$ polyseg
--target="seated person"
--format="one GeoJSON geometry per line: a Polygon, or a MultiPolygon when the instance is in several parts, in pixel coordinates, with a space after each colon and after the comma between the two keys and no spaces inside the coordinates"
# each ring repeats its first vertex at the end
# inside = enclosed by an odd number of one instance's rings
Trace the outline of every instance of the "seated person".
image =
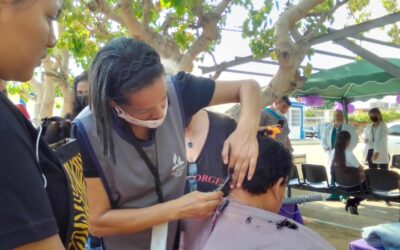
{"type": "MultiPolygon", "coordinates": [[[[339,178],[350,183],[354,180],[352,185],[345,186],[338,182],[339,185],[344,187],[346,191],[353,192],[359,191],[363,188],[364,184],[364,168],[359,162],[350,149],[351,139],[351,134],[347,131],[341,131],[338,135],[335,145],[335,149],[331,153],[332,165],[332,170],[337,180],[339,178]]],[[[358,215],[358,206],[363,199],[357,197],[353,198],[348,197],[346,203],[345,209],[346,211],[350,210],[350,213],[358,215]]]]}
{"type": "Polygon", "coordinates": [[[192,245],[192,249],[227,249],[231,250],[240,249],[316,249],[334,249],[317,234],[308,229],[304,226],[282,216],[278,214],[284,197],[288,177],[290,172],[292,161],[291,153],[285,149],[283,145],[271,139],[264,136],[259,136],[259,156],[255,173],[251,181],[246,179],[243,183],[242,187],[231,190],[229,196],[221,204],[212,218],[209,218],[209,224],[199,233],[195,244],[192,245]]]}

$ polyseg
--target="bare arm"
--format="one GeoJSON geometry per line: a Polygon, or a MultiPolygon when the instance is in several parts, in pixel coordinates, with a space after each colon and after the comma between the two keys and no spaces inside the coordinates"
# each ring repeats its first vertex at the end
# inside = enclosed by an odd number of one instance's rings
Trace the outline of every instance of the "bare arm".
{"type": "Polygon", "coordinates": [[[258,83],[252,80],[244,80],[242,81],[217,81],[215,91],[212,99],[210,105],[215,105],[225,103],[240,102],[241,106],[241,111],[236,130],[231,135],[225,142],[223,147],[222,156],[225,164],[234,169],[234,173],[231,186],[237,185],[239,188],[247,174],[248,179],[251,179],[254,173],[258,154],[257,132],[260,121],[261,103],[261,92],[258,83]]]}
{"type": "Polygon", "coordinates": [[[17,248],[14,249],[16,250],[41,250],[45,249],[60,250],[65,250],[60,238],[58,235],[54,235],[50,237],[42,240],[26,244],[17,248]]]}
{"type": "Polygon", "coordinates": [[[89,231],[95,236],[108,236],[112,235],[133,233],[145,230],[157,225],[185,218],[201,218],[206,217],[212,214],[222,198],[222,192],[205,193],[195,192],[190,193],[178,199],[144,208],[133,209],[129,208],[123,209],[112,209],[110,205],[108,197],[100,178],[86,178],[89,207],[89,231]]]}

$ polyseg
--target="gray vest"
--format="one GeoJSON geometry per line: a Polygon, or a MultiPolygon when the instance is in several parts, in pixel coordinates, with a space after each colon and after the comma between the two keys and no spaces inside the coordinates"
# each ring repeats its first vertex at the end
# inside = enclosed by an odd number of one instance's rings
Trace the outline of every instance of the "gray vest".
{"type": "MultiPolygon", "coordinates": [[[[152,174],[136,150],[134,146],[125,140],[113,129],[113,137],[115,148],[116,163],[115,164],[102,153],[101,142],[97,136],[93,116],[90,110],[87,108],[76,117],[76,122],[82,124],[89,140],[92,150],[95,155],[91,156],[95,161],[103,182],[109,194],[111,200],[114,201],[114,209],[127,208],[142,208],[154,205],[158,203],[158,197],[155,188],[155,182],[152,174]]],[[[186,156],[184,142],[184,134],[183,119],[177,93],[173,84],[168,78],[168,93],[169,105],[166,117],[161,127],[156,129],[154,143],[147,145],[143,148],[151,160],[158,168],[162,185],[163,196],[165,201],[173,200],[183,195],[184,191],[186,172],[186,156]]],[[[135,234],[112,236],[103,238],[103,242],[107,250],[121,250],[150,249],[151,237],[152,228],[135,234]]],[[[177,229],[177,222],[170,222],[168,226],[168,236],[167,249],[172,249],[177,229]]]]}

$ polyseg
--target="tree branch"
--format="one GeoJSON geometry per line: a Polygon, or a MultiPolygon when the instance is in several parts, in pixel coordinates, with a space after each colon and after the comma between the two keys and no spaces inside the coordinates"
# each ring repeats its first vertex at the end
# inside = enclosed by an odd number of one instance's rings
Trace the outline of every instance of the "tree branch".
{"type": "Polygon", "coordinates": [[[130,35],[135,38],[141,40],[145,42],[157,50],[163,57],[171,59],[171,60],[178,61],[181,56],[179,49],[175,42],[168,36],[164,36],[154,31],[149,28],[144,27],[134,15],[132,9],[132,0],[119,0],[119,5],[121,12],[122,19],[127,28],[130,35]]]}
{"type": "Polygon", "coordinates": [[[313,30],[305,32],[305,37],[304,35],[305,40],[310,40],[315,34],[320,27],[322,27],[323,23],[327,20],[328,16],[332,15],[336,10],[348,2],[350,0],[344,0],[340,1],[337,1],[334,7],[330,9],[330,11],[323,13],[322,12],[319,20],[315,27],[314,26],[313,30]]]}
{"type": "Polygon", "coordinates": [[[174,18],[173,19],[173,15],[172,13],[168,13],[161,27],[162,33],[164,36],[168,35],[168,29],[169,29],[174,18]]]}
{"type": "MultiPolygon", "coordinates": [[[[305,56],[306,52],[309,47],[307,40],[302,39],[302,42],[294,44],[291,38],[290,32],[298,21],[305,17],[313,8],[325,0],[302,0],[299,4],[289,7],[278,19],[275,25],[275,31],[276,51],[279,67],[278,72],[275,74],[267,88],[262,91],[264,96],[264,105],[269,105],[278,97],[286,94],[293,89],[300,88],[305,83],[305,79],[299,73],[299,67],[305,56]]],[[[294,31],[293,35],[300,35],[294,31]]]]}
{"type": "MultiPolygon", "coordinates": [[[[122,18],[105,2],[105,0],[94,0],[96,6],[99,10],[102,13],[109,19],[114,21],[122,25],[124,23],[122,18]]],[[[91,11],[95,11],[94,8],[93,4],[90,3],[86,5],[91,11]]]]}
{"type": "Polygon", "coordinates": [[[151,11],[154,10],[154,6],[152,2],[152,0],[144,0],[142,1],[143,9],[143,20],[142,20],[144,28],[145,27],[149,27],[150,19],[151,15],[151,11]]]}
{"type": "Polygon", "coordinates": [[[189,65],[192,65],[193,60],[210,45],[210,43],[217,39],[218,33],[217,26],[222,17],[223,12],[227,9],[232,1],[230,0],[222,0],[219,5],[214,8],[212,12],[204,14],[202,18],[204,20],[202,24],[203,31],[199,38],[195,41],[188,51],[181,59],[179,63],[181,66],[181,68],[190,68],[189,65]]]}

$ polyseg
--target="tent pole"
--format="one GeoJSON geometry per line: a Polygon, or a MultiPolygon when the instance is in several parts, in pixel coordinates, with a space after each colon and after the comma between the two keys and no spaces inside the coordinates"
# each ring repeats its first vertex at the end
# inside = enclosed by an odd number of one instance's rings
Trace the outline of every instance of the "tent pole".
{"type": "Polygon", "coordinates": [[[347,122],[348,124],[348,111],[347,102],[348,102],[346,98],[344,98],[342,99],[343,111],[346,124],[347,122]]]}

